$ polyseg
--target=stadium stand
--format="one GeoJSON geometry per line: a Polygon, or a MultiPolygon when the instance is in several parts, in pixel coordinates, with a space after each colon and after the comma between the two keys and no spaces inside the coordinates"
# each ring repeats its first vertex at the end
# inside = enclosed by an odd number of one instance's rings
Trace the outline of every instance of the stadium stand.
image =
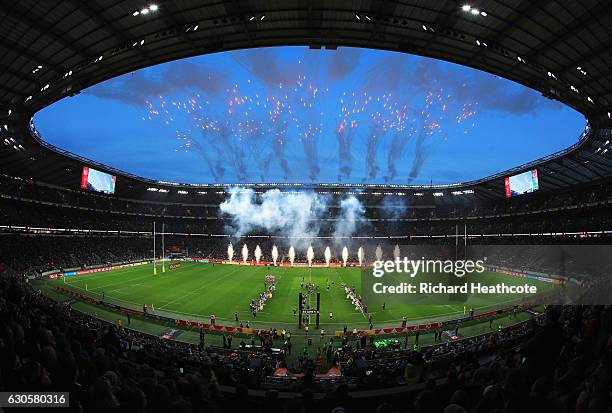
{"type": "MultiPolygon", "coordinates": [[[[200,343],[145,332],[146,318],[117,308],[108,300],[38,289],[49,273],[98,268],[117,263],[155,262],[160,252],[152,248],[154,224],[164,228],[166,245],[176,246],[181,258],[226,260],[228,243],[261,247],[263,261],[271,261],[273,246],[289,244],[287,234],[262,231],[233,235],[231,218],[219,210],[231,187],[264,190],[310,191],[332,199],[320,222],[320,239],[330,238],[340,217],[340,198],[351,192],[365,207],[364,222],[345,243],[355,250],[358,245],[373,249],[385,241],[384,257],[391,257],[394,243],[456,247],[461,232],[469,245],[609,245],[612,234],[612,116],[611,51],[612,3],[604,1],[493,1],[470,5],[447,1],[221,2],[213,4],[191,0],[150,4],[94,0],[86,2],[16,2],[0,6],[0,357],[0,392],[70,392],[70,412],[235,412],[520,413],[612,413],[612,307],[608,305],[544,305],[495,309],[512,322],[504,324],[494,315],[482,320],[473,334],[462,335],[463,324],[445,330],[425,327],[422,333],[393,335],[385,346],[348,325],[343,333],[311,338],[291,338],[282,328],[253,329],[247,336],[199,328],[200,343]],[[342,183],[253,183],[249,182],[187,184],[154,180],[130,174],[50,145],[34,127],[34,115],[45,107],[112,78],[182,57],[280,45],[295,45],[334,50],[343,45],[411,53],[464,65],[519,83],[580,112],[588,124],[574,145],[551,155],[482,179],[450,185],[373,185],[342,183]],[[85,164],[117,176],[120,183],[113,194],[100,194],[77,188],[85,164]],[[540,191],[506,199],[502,190],[505,177],[538,168],[540,191]],[[385,211],[385,197],[401,200],[401,214],[385,211]],[[104,313],[127,317],[128,324],[105,321],[104,313]]],[[[520,256],[490,255],[490,263],[516,270],[548,272],[554,265],[544,257],[527,252],[520,256]]],[[[609,291],[599,280],[581,278],[570,259],[565,270],[579,281],[609,291]]],[[[331,246],[332,263],[340,262],[339,246],[331,246]]],[[[305,248],[296,251],[296,262],[308,260],[305,248]]],[[[464,309],[464,321],[476,319],[464,309]]]]}
{"type": "MultiPolygon", "coordinates": [[[[454,233],[456,225],[469,225],[470,234],[506,234],[584,232],[597,231],[609,224],[608,208],[612,197],[608,180],[561,191],[553,195],[545,193],[534,193],[527,199],[506,201],[501,199],[484,203],[475,202],[469,205],[463,203],[439,205],[432,203],[425,208],[408,208],[405,215],[400,218],[385,218],[386,226],[378,223],[367,228],[358,236],[395,235],[448,235],[454,233]]],[[[152,220],[164,220],[170,232],[224,234],[226,223],[218,213],[218,206],[164,202],[160,203],[104,197],[98,195],[61,188],[51,188],[42,184],[4,176],[0,188],[3,206],[0,224],[5,231],[5,226],[59,228],[67,227],[77,229],[151,232],[152,220]]],[[[372,198],[366,205],[366,219],[375,222],[380,219],[379,211],[380,199],[372,198]]],[[[328,222],[335,221],[332,215],[328,222]]]]}
{"type": "MultiPolygon", "coordinates": [[[[357,411],[358,402],[389,409],[390,402],[416,412],[451,411],[529,411],[580,412],[603,411],[609,403],[609,390],[612,378],[612,315],[609,308],[583,306],[549,307],[542,316],[500,331],[451,343],[428,347],[418,351],[383,352],[370,347],[354,348],[348,345],[337,350],[333,357],[343,367],[344,377],[323,399],[313,399],[313,395],[326,389],[324,381],[313,380],[312,371],[296,371],[291,374],[302,378],[298,382],[290,381],[290,398],[279,399],[277,390],[267,390],[251,409],[263,411],[344,407],[348,411],[357,411]],[[355,389],[405,385],[401,394],[382,394],[363,400],[354,398],[355,389]]],[[[102,322],[54,301],[35,291],[16,273],[4,266],[0,283],[0,316],[2,320],[2,389],[7,390],[70,390],[72,409],[90,411],[191,411],[214,410],[246,403],[246,387],[266,389],[266,379],[281,362],[268,352],[205,348],[164,340],[102,322]],[[227,390],[226,385],[238,386],[235,393],[227,390]],[[182,368],[187,374],[177,374],[182,368]]]]}

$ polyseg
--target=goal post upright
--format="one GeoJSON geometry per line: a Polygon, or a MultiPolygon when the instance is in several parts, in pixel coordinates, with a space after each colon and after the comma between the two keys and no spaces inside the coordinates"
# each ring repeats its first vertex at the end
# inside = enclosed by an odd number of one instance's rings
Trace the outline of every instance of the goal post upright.
{"type": "Polygon", "coordinates": [[[165,222],[162,222],[162,266],[162,273],[165,273],[165,238],[164,240],[165,234],[165,222]]]}
{"type": "Polygon", "coordinates": [[[464,255],[463,259],[466,260],[467,260],[467,240],[468,236],[467,231],[467,224],[464,224],[464,255]]]}
{"type": "Polygon", "coordinates": [[[318,330],[320,323],[320,292],[317,291],[316,300],[316,327],[318,330]]]}
{"type": "Polygon", "coordinates": [[[458,224],[456,224],[455,227],[455,260],[458,260],[458,251],[459,233],[458,224]]]}
{"type": "Polygon", "coordinates": [[[157,274],[156,267],[156,240],[155,242],[156,234],[155,226],[156,224],[154,220],[153,227],[153,274],[155,275],[157,274]]]}
{"type": "Polygon", "coordinates": [[[302,306],[303,300],[303,296],[302,292],[299,292],[298,297],[298,328],[302,329],[302,318],[303,304],[302,306]]]}

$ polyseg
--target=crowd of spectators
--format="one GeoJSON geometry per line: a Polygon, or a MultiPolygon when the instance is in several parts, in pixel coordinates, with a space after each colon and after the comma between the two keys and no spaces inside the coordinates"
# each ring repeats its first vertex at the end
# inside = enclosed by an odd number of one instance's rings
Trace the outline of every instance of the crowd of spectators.
{"type": "MultiPolygon", "coordinates": [[[[23,274],[35,276],[51,270],[65,270],[153,258],[153,236],[136,236],[111,234],[50,235],[46,234],[0,233],[0,257],[11,267],[23,274]]],[[[487,257],[489,264],[516,270],[546,272],[559,275],[561,263],[564,271],[570,275],[584,269],[587,263],[574,257],[567,257],[561,262],[557,254],[547,254],[545,247],[539,248],[538,244],[548,244],[552,240],[548,238],[539,239],[531,237],[527,239],[503,238],[488,240],[487,245],[474,244],[477,240],[471,240],[468,254],[472,254],[472,258],[487,257]],[[515,257],[511,253],[514,249],[504,246],[516,243],[515,257]],[[520,247],[521,243],[535,247],[520,247]]],[[[254,250],[259,245],[261,252],[260,261],[273,262],[272,250],[276,245],[278,253],[277,263],[288,263],[290,241],[276,238],[248,238],[170,235],[165,237],[165,256],[215,259],[228,260],[228,248],[230,241],[234,247],[233,261],[242,261],[242,247],[246,244],[249,251],[249,261],[255,261],[254,250]]],[[[336,245],[322,242],[314,243],[314,262],[324,263],[323,249],[330,247],[332,263],[342,263],[342,249],[347,245],[349,253],[348,263],[358,262],[358,248],[363,246],[365,262],[375,260],[379,247],[383,259],[393,259],[396,243],[374,240],[346,240],[344,244],[336,245]]],[[[401,256],[416,259],[426,256],[430,259],[454,259],[456,250],[454,239],[433,239],[430,244],[424,244],[422,240],[402,240],[401,256]]],[[[294,261],[303,263],[307,261],[307,246],[296,244],[294,261]]],[[[571,244],[584,244],[588,239],[568,237],[556,239],[554,243],[571,244]]],[[[161,236],[157,235],[156,257],[161,257],[161,236]]],[[[605,242],[610,237],[602,237],[590,241],[605,242]]],[[[464,251],[462,247],[458,252],[458,258],[462,258],[464,251]]]]}
{"type": "Polygon", "coordinates": [[[218,407],[220,395],[216,386],[219,382],[231,385],[256,385],[260,378],[271,373],[268,360],[272,356],[267,351],[243,351],[235,349],[231,351],[187,344],[140,333],[110,324],[73,310],[69,305],[57,303],[36,291],[20,276],[3,266],[0,272],[0,316],[2,323],[0,338],[1,363],[0,368],[0,388],[4,391],[69,391],[71,404],[78,412],[77,406],[87,411],[154,411],[165,412],[175,408],[181,411],[207,411],[211,407],[218,407]]]}
{"type": "MultiPolygon", "coordinates": [[[[123,234],[64,236],[14,230],[0,235],[0,390],[70,390],[72,411],[148,412],[262,411],[329,411],[341,405],[345,411],[366,411],[424,413],[497,412],[608,413],[612,412],[612,308],[601,306],[577,306],[551,307],[539,318],[481,336],[419,349],[380,351],[367,344],[346,343],[328,356],[332,364],[341,366],[343,377],[355,379],[349,382],[338,381],[324,398],[315,398],[313,394],[326,390],[314,377],[310,361],[301,362],[300,380],[287,389],[297,391],[296,397],[282,398],[271,389],[260,395],[248,394],[247,389],[262,389],[277,366],[284,366],[283,355],[271,352],[272,343],[257,350],[236,342],[233,349],[191,345],[140,333],[95,319],[71,309],[70,303],[57,303],[33,289],[24,276],[39,275],[44,271],[93,266],[152,257],[152,237],[123,234]],[[398,386],[404,389],[385,398],[372,394],[357,401],[348,391],[355,390],[398,386]]],[[[0,193],[13,198],[0,200],[0,225],[135,231],[150,231],[153,220],[163,219],[168,231],[222,233],[225,228],[222,219],[202,219],[216,214],[216,207],[136,202],[4,179],[0,193]]],[[[438,206],[407,211],[405,217],[418,220],[393,224],[397,233],[452,234],[456,231],[454,217],[478,216],[469,222],[470,232],[509,233],[608,229],[611,220],[607,206],[601,203],[609,198],[609,189],[594,187],[586,191],[555,197],[533,197],[524,203],[513,200],[503,205],[438,206]],[[442,223],[431,219],[443,215],[442,223]]],[[[280,243],[275,238],[238,239],[211,237],[167,236],[165,245],[174,245],[192,257],[227,258],[227,242],[234,241],[237,261],[242,243],[248,244],[252,254],[255,244],[261,245],[264,260],[271,260],[271,247],[280,243]]],[[[367,229],[369,235],[389,232],[384,223],[367,229]]],[[[305,261],[305,249],[296,249],[296,261],[305,261]]],[[[281,245],[280,259],[287,261],[287,245],[281,245]]],[[[546,266],[540,257],[534,256],[529,263],[546,266]]],[[[337,261],[341,250],[337,245],[331,252],[337,261]]],[[[391,246],[385,246],[384,256],[392,256],[391,246]]],[[[375,240],[366,242],[371,256],[375,240]]],[[[452,246],[454,239],[435,241],[452,246]]],[[[379,210],[371,209],[369,217],[376,217],[379,210]]],[[[350,245],[354,261],[357,245],[350,245]]]]}
{"type": "Polygon", "coordinates": [[[145,238],[95,237],[16,235],[0,235],[0,256],[5,264],[24,275],[39,275],[46,271],[78,268],[104,264],[137,260],[152,255],[152,245],[145,238]]]}
{"type": "Polygon", "coordinates": [[[0,279],[0,391],[69,391],[72,411],[181,412],[221,411],[231,409],[268,412],[297,411],[329,411],[341,405],[346,411],[424,412],[513,412],[606,413],[612,406],[612,309],[608,307],[573,306],[550,307],[539,319],[472,339],[425,348],[420,351],[379,351],[371,347],[354,348],[347,345],[335,353],[345,375],[359,377],[362,383],[378,387],[403,386],[407,390],[383,397],[372,394],[358,403],[345,384],[340,384],[321,399],[313,396],[323,388],[308,373],[291,389],[300,391],[294,397],[280,398],[277,390],[248,395],[247,388],[259,388],[263,377],[271,374],[270,353],[236,349],[218,349],[185,344],[142,334],[106,323],[76,311],[66,304],[56,303],[33,289],[22,277],[3,265],[0,279]]]}
{"type": "MultiPolygon", "coordinates": [[[[586,187],[555,192],[547,191],[514,198],[485,201],[474,197],[468,199],[457,197],[443,201],[397,198],[393,208],[386,207],[385,199],[379,196],[364,197],[366,225],[360,226],[355,234],[360,236],[401,235],[453,235],[458,227],[467,226],[470,234],[576,232],[608,230],[611,220],[606,202],[611,198],[610,185],[605,183],[592,183],[586,187]]],[[[121,231],[151,231],[153,221],[164,222],[169,232],[224,234],[227,230],[228,219],[220,215],[218,205],[224,198],[216,194],[189,201],[177,199],[156,200],[137,197],[131,199],[51,186],[41,183],[0,175],[0,225],[87,229],[121,231]]],[[[337,205],[333,202],[320,223],[320,235],[333,234],[338,211],[337,205]]]]}

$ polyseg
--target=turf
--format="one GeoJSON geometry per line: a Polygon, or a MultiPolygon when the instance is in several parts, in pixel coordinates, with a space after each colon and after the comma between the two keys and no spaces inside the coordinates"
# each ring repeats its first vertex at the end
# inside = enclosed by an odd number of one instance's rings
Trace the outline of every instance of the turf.
{"type": "MultiPolygon", "coordinates": [[[[346,298],[342,283],[359,288],[361,274],[359,268],[302,268],[280,267],[274,268],[189,262],[183,262],[180,268],[161,273],[158,263],[158,275],[153,275],[152,265],[147,265],[71,277],[50,281],[54,284],[101,298],[103,293],[106,301],[141,309],[143,304],[153,305],[156,313],[168,315],[181,315],[190,320],[208,321],[211,314],[216,314],[217,324],[236,325],[233,314],[238,311],[240,322],[249,321],[252,326],[274,326],[279,328],[297,325],[297,317],[292,313],[298,302],[298,293],[305,290],[301,289],[302,278],[320,285],[321,301],[321,324],[328,329],[340,329],[344,325],[363,327],[368,325],[366,317],[355,309],[346,298]],[[264,290],[264,278],[266,274],[276,275],[276,291],[254,320],[249,310],[249,303],[264,290]],[[326,288],[327,279],[331,288],[326,288]],[[334,318],[328,318],[331,311],[334,318]]],[[[383,310],[381,306],[367,309],[373,314],[374,327],[399,326],[401,318],[405,316],[412,321],[446,319],[463,314],[464,304],[428,305],[390,304],[383,310]]],[[[479,311],[489,310],[507,305],[512,297],[496,296],[472,296],[467,305],[479,311]]],[[[483,277],[484,282],[493,284],[502,280],[507,284],[523,284],[526,280],[495,273],[485,273],[483,277]]],[[[536,284],[541,291],[551,288],[550,284],[529,279],[529,284],[536,284]]],[[[311,305],[316,306],[312,296],[311,305]]]]}

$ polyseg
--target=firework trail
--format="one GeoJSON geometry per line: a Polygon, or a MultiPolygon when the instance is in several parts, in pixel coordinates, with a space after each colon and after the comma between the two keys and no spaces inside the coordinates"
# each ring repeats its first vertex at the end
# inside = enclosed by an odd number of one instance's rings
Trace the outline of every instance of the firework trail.
{"type": "Polygon", "coordinates": [[[338,142],[339,180],[344,176],[348,178],[352,171],[352,160],[351,145],[357,133],[357,129],[367,116],[368,107],[372,101],[372,96],[366,92],[358,93],[354,91],[348,95],[345,91],[340,100],[340,108],[338,116],[338,125],[335,135],[338,142]]]}
{"type": "MultiPolygon", "coordinates": [[[[174,133],[179,149],[199,155],[215,180],[219,181],[227,175],[244,182],[257,174],[263,182],[269,177],[271,167],[276,161],[285,180],[294,175],[286,155],[295,155],[296,145],[302,149],[309,179],[315,181],[321,172],[319,164],[319,141],[333,135],[338,145],[337,164],[338,179],[349,178],[354,171],[354,143],[363,143],[365,162],[363,181],[371,181],[379,176],[381,154],[387,162],[385,181],[394,181],[400,173],[398,166],[402,161],[409,143],[414,142],[412,164],[404,179],[410,182],[418,178],[426,157],[428,141],[432,139],[448,140],[448,132],[443,125],[452,127],[454,133],[463,128],[463,134],[475,126],[474,118],[478,112],[478,102],[464,100],[466,85],[450,86],[431,78],[426,66],[419,68],[414,76],[422,81],[418,86],[398,86],[398,94],[370,92],[372,81],[358,84],[349,90],[335,89],[320,86],[315,79],[301,73],[306,71],[299,61],[295,73],[283,72],[282,81],[274,84],[274,76],[267,75],[261,79],[248,79],[223,88],[215,87],[214,93],[203,90],[196,94],[171,99],[160,95],[145,101],[146,113],[142,120],[158,121],[174,133]]],[[[337,69],[339,73],[349,69],[345,64],[337,69]]],[[[401,80],[394,79],[393,83],[399,85],[401,80]]],[[[259,65],[258,74],[264,69],[259,65]]],[[[394,73],[402,75],[398,68],[394,73]]]]}
{"type": "Polygon", "coordinates": [[[283,172],[283,177],[285,181],[291,176],[291,171],[285,153],[285,146],[288,135],[288,119],[291,115],[291,111],[290,107],[286,106],[281,99],[274,98],[274,96],[270,99],[271,107],[267,110],[269,123],[268,134],[272,140],[271,145],[275,156],[283,172]]]}
{"type": "Polygon", "coordinates": [[[373,123],[370,128],[367,138],[367,142],[365,162],[366,177],[363,178],[364,180],[369,179],[376,179],[379,169],[376,158],[377,154],[378,145],[381,140],[384,136],[384,133],[380,126],[375,123],[373,123]]]}
{"type": "Polygon", "coordinates": [[[318,164],[318,141],[323,131],[322,112],[317,111],[317,107],[324,98],[326,90],[320,90],[313,80],[309,79],[306,75],[299,75],[292,93],[295,98],[296,108],[292,118],[295,123],[295,127],[299,141],[301,142],[308,167],[309,173],[309,177],[313,182],[320,173],[320,168],[318,164]],[[305,116],[299,116],[299,114],[305,114],[305,116]]]}
{"type": "Polygon", "coordinates": [[[401,105],[396,103],[390,109],[387,114],[386,124],[385,128],[391,132],[391,142],[387,158],[387,174],[384,178],[386,182],[392,181],[397,175],[396,162],[402,158],[405,146],[415,132],[414,126],[410,127],[406,124],[409,120],[408,104],[401,105]]]}
{"type": "Polygon", "coordinates": [[[336,133],[336,137],[339,147],[339,171],[338,178],[339,182],[343,177],[349,177],[352,171],[352,162],[350,144],[355,127],[356,127],[354,122],[348,123],[348,124],[342,121],[339,125],[336,133]]]}
{"type": "Polygon", "coordinates": [[[389,115],[393,110],[397,103],[392,100],[392,95],[388,93],[374,99],[375,107],[370,114],[370,120],[371,126],[367,135],[366,157],[365,159],[366,177],[363,179],[375,179],[380,171],[377,159],[379,144],[384,141],[390,130],[397,126],[389,115]]]}

